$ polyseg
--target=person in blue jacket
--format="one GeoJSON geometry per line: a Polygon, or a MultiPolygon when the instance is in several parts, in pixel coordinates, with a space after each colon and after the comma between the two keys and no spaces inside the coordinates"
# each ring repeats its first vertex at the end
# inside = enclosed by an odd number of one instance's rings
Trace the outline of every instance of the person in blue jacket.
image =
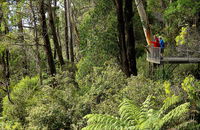
{"type": "Polygon", "coordinates": [[[164,44],[165,44],[163,39],[162,38],[161,36],[159,39],[160,46],[161,48],[161,52],[163,55],[164,51],[164,44]]]}

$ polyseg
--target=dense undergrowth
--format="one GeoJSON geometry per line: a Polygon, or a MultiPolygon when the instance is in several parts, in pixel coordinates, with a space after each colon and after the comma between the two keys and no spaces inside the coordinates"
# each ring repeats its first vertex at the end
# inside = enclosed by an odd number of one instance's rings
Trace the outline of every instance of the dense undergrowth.
{"type": "Polygon", "coordinates": [[[72,72],[64,71],[58,74],[53,78],[48,78],[44,80],[44,85],[39,85],[38,77],[25,78],[12,87],[11,98],[14,104],[10,103],[6,95],[2,101],[3,109],[0,126],[6,129],[80,129],[86,126],[86,121],[83,117],[89,118],[88,122],[89,126],[83,129],[116,129],[120,128],[125,129],[141,129],[145,128],[152,129],[183,128],[181,129],[194,128],[193,126],[198,127],[199,116],[198,113],[200,107],[199,98],[199,86],[200,82],[196,80],[193,76],[189,76],[184,79],[179,81],[170,79],[168,81],[163,79],[155,81],[142,75],[136,77],[126,78],[114,61],[104,63],[107,65],[100,67],[93,67],[90,73],[81,79],[74,79],[72,72]],[[87,114],[97,113],[93,115],[89,115],[87,114]],[[120,106],[119,112],[118,114],[118,109],[120,106]],[[52,86],[56,84],[53,88],[52,86]]]}

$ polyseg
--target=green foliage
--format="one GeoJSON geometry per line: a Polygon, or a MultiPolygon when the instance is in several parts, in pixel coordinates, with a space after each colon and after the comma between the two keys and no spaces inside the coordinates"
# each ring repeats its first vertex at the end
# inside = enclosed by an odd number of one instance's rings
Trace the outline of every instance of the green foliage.
{"type": "Polygon", "coordinates": [[[186,38],[187,32],[187,27],[182,27],[181,32],[179,36],[177,36],[175,40],[176,40],[176,45],[182,45],[186,43],[185,36],[186,38]]]}
{"type": "Polygon", "coordinates": [[[31,78],[25,77],[27,78],[22,79],[19,83],[14,86],[11,95],[11,99],[14,103],[15,104],[10,103],[7,96],[3,99],[3,119],[6,120],[16,122],[20,122],[18,123],[24,124],[25,122],[25,118],[27,115],[28,114],[27,107],[33,106],[34,104],[34,103],[31,99],[36,92],[37,92],[39,88],[38,83],[38,79],[37,77],[31,78]]]}
{"type": "Polygon", "coordinates": [[[165,93],[167,94],[171,94],[171,91],[170,86],[171,86],[170,82],[166,81],[164,83],[165,93]]]}
{"type": "Polygon", "coordinates": [[[44,129],[42,128],[51,129],[69,129],[70,127],[70,112],[69,108],[71,108],[71,106],[69,105],[73,104],[73,100],[72,102],[70,97],[73,95],[66,94],[66,91],[64,90],[52,89],[51,87],[47,86],[45,86],[40,93],[40,95],[37,95],[34,97],[36,101],[37,99],[37,103],[36,105],[29,108],[29,114],[27,118],[26,118],[29,123],[27,128],[30,129],[44,129]]]}
{"type": "Polygon", "coordinates": [[[115,109],[119,103],[120,97],[118,94],[121,89],[125,87],[126,83],[126,79],[124,74],[123,73],[116,64],[111,62],[112,63],[108,62],[106,63],[106,67],[98,67],[94,68],[93,72],[89,75],[86,76],[84,80],[84,83],[80,83],[78,80],[79,84],[86,84],[89,86],[81,86],[81,94],[84,94],[83,97],[85,104],[89,104],[92,106],[91,109],[93,112],[104,113],[108,113],[108,112],[112,113],[116,113],[115,109]]]}
{"type": "Polygon", "coordinates": [[[185,103],[172,107],[170,106],[175,105],[175,104],[177,100],[177,96],[172,96],[171,99],[167,100],[163,106],[160,110],[155,110],[150,107],[151,105],[151,96],[148,96],[144,103],[143,103],[141,107],[138,107],[135,105],[129,100],[124,100],[122,104],[120,106],[120,110],[119,115],[120,113],[120,118],[107,115],[97,114],[90,114],[84,117],[88,119],[88,126],[82,129],[84,130],[101,129],[113,130],[124,129],[122,130],[130,129],[134,130],[143,129],[153,129],[157,130],[162,129],[172,128],[176,126],[174,122],[178,123],[180,122],[184,122],[183,117],[187,117],[186,115],[189,111],[190,104],[189,103],[185,103]],[[171,101],[175,100],[175,102],[171,101]]]}
{"type": "Polygon", "coordinates": [[[54,77],[50,77],[50,78],[44,80],[44,85],[37,94],[34,95],[32,99],[33,101],[37,101],[37,104],[28,108],[27,108],[29,112],[27,118],[26,116],[27,123],[28,121],[27,128],[28,129],[70,129],[72,122],[73,118],[74,119],[74,123],[76,122],[75,118],[77,118],[74,113],[74,111],[81,111],[80,109],[76,110],[76,105],[78,102],[78,94],[75,82],[74,81],[72,72],[64,71],[62,73],[58,74],[54,77]]]}
{"type": "Polygon", "coordinates": [[[168,19],[173,19],[177,21],[178,20],[182,19],[184,21],[178,21],[181,22],[186,22],[187,19],[189,21],[197,12],[199,8],[199,4],[200,4],[198,1],[194,0],[178,0],[174,2],[173,2],[165,12],[165,18],[168,19]],[[177,15],[179,16],[177,19],[177,15]]]}
{"type": "Polygon", "coordinates": [[[84,80],[84,76],[85,77],[89,74],[90,74],[94,67],[99,67],[104,66],[104,63],[117,55],[118,55],[118,47],[116,43],[117,39],[117,26],[116,28],[117,22],[116,24],[115,10],[113,9],[113,5],[112,1],[99,0],[99,1],[95,3],[96,7],[90,8],[82,15],[85,17],[81,17],[81,22],[78,29],[79,29],[80,35],[80,54],[82,54],[82,57],[77,66],[78,70],[76,74],[76,79],[79,80],[84,80]]]}
{"type": "Polygon", "coordinates": [[[157,82],[150,79],[142,75],[138,75],[137,77],[132,77],[128,79],[128,84],[121,92],[123,96],[124,97],[125,97],[132,100],[138,105],[144,102],[146,98],[149,94],[152,95],[156,98],[155,99],[156,106],[159,106],[165,98],[165,94],[162,87],[160,86],[163,86],[162,81],[157,81],[157,82]]]}

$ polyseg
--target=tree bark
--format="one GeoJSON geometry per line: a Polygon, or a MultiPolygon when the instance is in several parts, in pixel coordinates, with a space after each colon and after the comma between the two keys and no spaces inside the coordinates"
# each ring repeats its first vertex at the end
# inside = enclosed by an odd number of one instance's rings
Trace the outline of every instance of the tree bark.
{"type": "MultiPolygon", "coordinates": [[[[1,27],[2,25],[1,24],[3,20],[3,14],[1,4],[0,6],[0,29],[1,27]]],[[[0,36],[2,32],[1,28],[0,31],[0,36]]]]}
{"type": "Polygon", "coordinates": [[[66,59],[69,60],[69,43],[68,30],[68,6],[67,1],[69,0],[64,0],[65,16],[65,45],[66,49],[65,47],[66,53],[66,59]]]}
{"type": "Polygon", "coordinates": [[[123,6],[123,1],[121,0],[116,0],[115,3],[116,1],[117,14],[118,26],[118,30],[119,44],[120,54],[120,58],[122,66],[122,69],[124,73],[128,76],[130,75],[129,70],[129,66],[127,57],[126,53],[127,54],[126,48],[125,37],[125,26],[124,21],[123,6]]]}
{"type": "Polygon", "coordinates": [[[125,7],[124,11],[125,17],[125,25],[126,41],[127,51],[127,55],[129,67],[129,74],[134,74],[132,75],[137,76],[136,59],[135,41],[135,39],[133,29],[133,20],[132,22],[133,18],[133,8],[132,6],[133,0],[125,0],[125,7]]]}
{"type": "Polygon", "coordinates": [[[72,17],[71,4],[71,0],[67,0],[67,6],[68,20],[68,37],[69,41],[68,39],[69,45],[69,57],[71,62],[73,63],[74,61],[74,52],[73,48],[74,50],[73,43],[73,32],[72,21],[72,17]]]}
{"type": "Polygon", "coordinates": [[[8,99],[10,102],[10,103],[14,104],[14,103],[11,98],[10,93],[10,86],[9,88],[10,84],[10,74],[9,59],[9,51],[7,48],[3,53],[2,57],[3,69],[3,73],[5,81],[6,92],[8,97],[8,99]]]}
{"type": "Polygon", "coordinates": [[[62,55],[62,51],[59,45],[59,43],[58,39],[55,25],[53,15],[51,4],[51,1],[49,0],[48,5],[49,3],[48,7],[49,5],[48,11],[49,17],[49,21],[52,33],[54,44],[54,45],[56,48],[56,49],[58,56],[59,61],[62,67],[65,63],[64,64],[64,60],[62,55]]]}
{"type": "Polygon", "coordinates": [[[50,42],[48,32],[46,21],[46,18],[44,8],[45,8],[44,4],[44,0],[41,0],[40,3],[40,8],[41,22],[42,34],[45,45],[46,53],[48,59],[48,63],[50,70],[51,75],[54,76],[56,74],[56,70],[55,65],[53,58],[52,51],[50,44],[50,42]]]}
{"type": "MultiPolygon", "coordinates": [[[[11,98],[10,93],[10,67],[9,60],[10,54],[8,48],[4,49],[6,50],[3,50],[1,57],[1,60],[0,60],[3,67],[3,73],[2,71],[4,82],[6,82],[2,84],[5,85],[5,89],[3,89],[6,93],[8,97],[9,102],[12,104],[14,104],[14,103],[11,98]]],[[[5,35],[10,32],[9,31],[9,30],[6,19],[5,20],[3,12],[4,11],[0,10],[0,16],[1,14],[0,18],[1,16],[0,25],[2,21],[3,23],[4,21],[4,34],[1,30],[0,32],[0,35],[3,34],[1,35],[5,35]]]]}
{"type": "Polygon", "coordinates": [[[150,45],[150,41],[153,41],[153,35],[152,35],[150,27],[148,18],[145,10],[144,7],[142,0],[135,0],[135,1],[139,15],[142,23],[143,28],[147,43],[149,44],[147,45],[150,45]]]}

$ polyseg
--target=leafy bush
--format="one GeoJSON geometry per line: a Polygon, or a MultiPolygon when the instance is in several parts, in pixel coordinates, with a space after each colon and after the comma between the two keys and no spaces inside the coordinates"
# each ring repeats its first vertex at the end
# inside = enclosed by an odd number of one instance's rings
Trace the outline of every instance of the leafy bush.
{"type": "Polygon", "coordinates": [[[70,109],[72,107],[73,101],[71,101],[69,97],[72,99],[72,96],[70,92],[64,90],[54,89],[48,86],[44,86],[46,87],[43,87],[40,93],[40,95],[37,95],[33,98],[36,98],[37,102],[38,103],[30,108],[29,109],[29,114],[27,118],[26,118],[29,123],[28,125],[28,129],[44,129],[42,128],[51,129],[69,129],[70,127],[71,122],[70,109]]]}
{"type": "Polygon", "coordinates": [[[28,112],[26,109],[31,106],[34,106],[35,104],[35,102],[31,100],[33,96],[39,89],[38,83],[38,79],[37,77],[31,78],[27,77],[23,79],[20,82],[14,86],[12,91],[10,95],[11,95],[11,99],[14,103],[15,104],[10,103],[7,97],[7,95],[3,100],[3,117],[4,121],[8,121],[17,122],[21,123],[22,125],[26,123],[25,118],[28,114],[28,112]]]}
{"type": "Polygon", "coordinates": [[[147,97],[149,94],[154,96],[155,98],[155,103],[159,106],[165,98],[164,87],[162,87],[163,85],[161,81],[154,82],[154,81],[149,79],[142,75],[138,75],[137,77],[132,77],[128,79],[128,84],[122,91],[121,89],[121,93],[123,96],[124,97],[132,100],[138,105],[144,102],[147,97]]]}
{"type": "Polygon", "coordinates": [[[67,71],[65,71],[59,74],[58,73],[55,77],[51,77],[49,78],[44,80],[44,84],[43,86],[38,93],[33,96],[32,100],[38,101],[37,102],[37,104],[28,108],[27,108],[29,112],[27,118],[26,116],[27,123],[28,121],[27,128],[28,129],[70,129],[72,122],[72,118],[77,118],[72,116],[76,105],[78,102],[77,96],[78,98],[78,91],[76,85],[75,87],[75,82],[73,78],[73,74],[67,71]]]}

